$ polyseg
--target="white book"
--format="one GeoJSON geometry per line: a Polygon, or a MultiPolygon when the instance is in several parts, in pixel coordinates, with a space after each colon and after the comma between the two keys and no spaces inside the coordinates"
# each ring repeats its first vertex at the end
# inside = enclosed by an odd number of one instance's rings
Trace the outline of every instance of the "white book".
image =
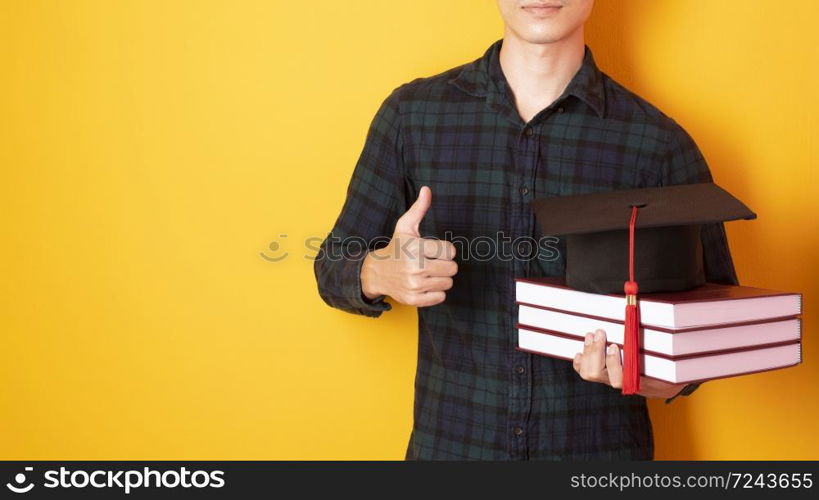
{"type": "MultiPolygon", "coordinates": [[[[684,329],[669,329],[647,326],[641,329],[641,344],[644,350],[660,354],[675,356],[711,351],[716,351],[799,340],[801,336],[801,319],[796,317],[780,319],[764,320],[753,322],[684,329]]],[[[582,341],[585,334],[600,329],[605,331],[608,342],[623,345],[624,335],[624,325],[613,320],[580,314],[557,311],[542,307],[531,306],[520,304],[518,315],[518,321],[521,325],[563,333],[578,338],[582,341]]]]}
{"type": "MultiPolygon", "coordinates": [[[[743,286],[734,286],[709,283],[695,289],[683,292],[639,294],[641,325],[672,329],[691,328],[796,316],[802,312],[802,294],[776,291],[743,286]]],[[[625,299],[623,295],[611,295],[590,293],[570,289],[554,279],[516,279],[516,302],[524,304],[538,306],[574,313],[579,313],[622,322],[625,316],[625,299]]]]}
{"type": "MultiPolygon", "coordinates": [[[[718,352],[699,355],[679,357],[670,357],[644,353],[640,357],[641,372],[645,376],[672,383],[689,383],[777,369],[795,365],[801,363],[801,343],[796,341],[777,345],[770,345],[766,347],[718,352]]],[[[572,360],[576,354],[583,351],[584,345],[582,340],[575,337],[538,331],[519,326],[518,331],[518,344],[520,350],[568,360],[572,360]]]]}

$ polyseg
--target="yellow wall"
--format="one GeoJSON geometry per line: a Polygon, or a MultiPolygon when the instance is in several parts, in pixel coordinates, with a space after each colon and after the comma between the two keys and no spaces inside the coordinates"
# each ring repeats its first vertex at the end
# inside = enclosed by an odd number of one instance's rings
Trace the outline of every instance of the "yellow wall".
{"type": "MultiPolygon", "coordinates": [[[[326,308],[316,293],[311,262],[304,259],[303,238],[322,235],[332,226],[371,117],[386,94],[400,83],[472,60],[502,33],[493,0],[352,1],[1,1],[0,6],[0,335],[0,459],[402,459],[410,426],[415,353],[415,311],[403,307],[375,321],[326,308]],[[261,258],[286,252],[290,257],[274,264],[261,258]]],[[[668,407],[652,404],[660,458],[819,458],[817,364],[819,209],[817,178],[817,1],[770,1],[599,0],[588,38],[603,69],[674,116],[698,140],[718,181],[758,211],[760,220],[728,227],[740,279],[753,285],[805,292],[805,363],[797,369],[709,383],[693,398],[668,407]]]]}

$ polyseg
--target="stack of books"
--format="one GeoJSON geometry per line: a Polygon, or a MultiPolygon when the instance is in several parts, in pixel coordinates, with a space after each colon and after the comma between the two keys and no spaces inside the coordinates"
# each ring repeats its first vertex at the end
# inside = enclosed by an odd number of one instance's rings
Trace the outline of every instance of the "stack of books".
{"type": "MultiPolygon", "coordinates": [[[[789,367],[801,363],[801,294],[710,283],[695,289],[683,292],[645,294],[639,295],[641,327],[640,331],[641,347],[640,366],[644,376],[674,383],[689,383],[789,367]]],[[[623,345],[625,300],[624,295],[603,295],[574,290],[563,285],[560,279],[516,279],[516,299],[518,306],[518,350],[570,360],[582,350],[585,334],[599,329],[606,331],[607,343],[623,345]]]]}

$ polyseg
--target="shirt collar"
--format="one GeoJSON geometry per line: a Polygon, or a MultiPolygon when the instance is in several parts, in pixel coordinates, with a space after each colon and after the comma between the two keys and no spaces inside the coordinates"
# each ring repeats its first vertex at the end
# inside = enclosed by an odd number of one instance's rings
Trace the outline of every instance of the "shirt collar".
{"type": "MultiPolygon", "coordinates": [[[[512,92],[502,71],[499,60],[499,54],[503,39],[499,39],[490,46],[480,58],[463,66],[462,70],[453,78],[449,82],[465,92],[478,97],[496,96],[506,94],[512,100],[512,92]]],[[[590,48],[586,46],[582,65],[570,82],[563,94],[558,100],[562,100],[568,95],[573,95],[587,104],[602,118],[605,110],[605,95],[603,81],[603,75],[596,65],[590,48]]]]}

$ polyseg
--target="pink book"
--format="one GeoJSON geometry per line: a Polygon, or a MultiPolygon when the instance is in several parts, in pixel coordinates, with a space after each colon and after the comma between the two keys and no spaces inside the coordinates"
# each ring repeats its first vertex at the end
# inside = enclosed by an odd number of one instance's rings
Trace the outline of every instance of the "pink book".
{"type": "MultiPolygon", "coordinates": [[[[643,350],[640,357],[641,372],[644,376],[672,383],[689,383],[773,370],[795,365],[801,363],[801,343],[797,340],[737,349],[707,352],[684,356],[669,356],[643,350]]],[[[569,360],[573,359],[576,353],[584,351],[583,340],[576,337],[524,325],[518,325],[518,350],[569,360]]]]}
{"type": "MultiPolygon", "coordinates": [[[[792,317],[802,314],[802,294],[762,289],[745,286],[735,286],[709,283],[696,289],[680,292],[644,294],[639,295],[641,325],[670,329],[680,329],[792,317]]],[[[519,304],[542,307],[563,312],[584,314],[620,322],[624,321],[625,299],[623,294],[596,294],[574,290],[565,286],[560,279],[550,278],[516,279],[516,300],[519,304]]]]}

